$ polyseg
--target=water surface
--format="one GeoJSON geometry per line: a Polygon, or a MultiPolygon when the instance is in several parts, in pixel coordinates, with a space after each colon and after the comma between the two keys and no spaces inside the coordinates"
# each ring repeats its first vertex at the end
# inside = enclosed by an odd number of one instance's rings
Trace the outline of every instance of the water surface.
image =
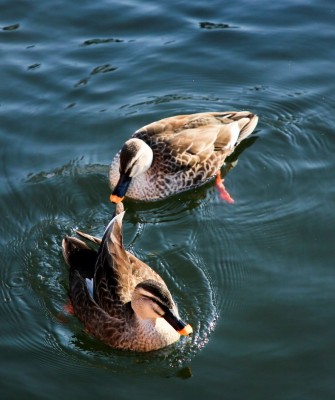
{"type": "Polygon", "coordinates": [[[334,248],[334,106],[335,7],[332,1],[283,1],[279,3],[260,1],[145,1],[49,2],[26,1],[4,1],[0,19],[1,66],[0,194],[1,216],[0,314],[1,392],[5,399],[107,398],[126,399],[158,396],[163,399],[214,398],[241,399],[334,399],[334,248]],[[60,246],[62,237],[77,228],[100,236],[111,215],[107,175],[109,162],[125,140],[139,127],[158,119],[180,113],[247,109],[260,115],[259,125],[224,180],[235,201],[234,205],[222,203],[212,184],[154,204],[126,202],[125,239],[128,248],[162,274],[178,303],[182,314],[193,326],[196,334],[172,347],[150,354],[131,354],[110,349],[86,334],[78,321],[62,310],[67,299],[68,277],[60,246]]]}

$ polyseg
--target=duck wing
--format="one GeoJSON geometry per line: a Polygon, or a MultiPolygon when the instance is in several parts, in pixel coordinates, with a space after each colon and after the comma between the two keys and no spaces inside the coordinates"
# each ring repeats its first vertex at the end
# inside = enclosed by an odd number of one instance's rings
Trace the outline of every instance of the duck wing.
{"type": "Polygon", "coordinates": [[[89,247],[87,244],[79,239],[73,237],[65,236],[62,242],[62,250],[63,256],[66,262],[70,269],[70,274],[76,271],[85,279],[92,279],[94,275],[95,266],[97,258],[97,252],[89,247]]]}
{"type": "Polygon", "coordinates": [[[134,137],[138,137],[145,141],[153,150],[154,154],[154,162],[162,164],[162,156],[167,169],[165,173],[174,173],[182,169],[192,167],[196,164],[201,164],[206,162],[209,158],[213,157],[218,159],[218,163],[222,163],[225,157],[231,153],[237,144],[251,133],[257,124],[257,117],[253,114],[247,111],[237,112],[232,111],[228,112],[221,112],[201,113],[189,115],[182,115],[163,119],[147,125],[135,132],[134,137]]]}
{"type": "Polygon", "coordinates": [[[123,206],[120,202],[117,206],[116,215],[107,226],[99,249],[99,253],[95,267],[94,284],[94,300],[106,311],[112,316],[114,312],[117,304],[124,304],[130,301],[133,292],[136,285],[146,279],[155,279],[164,283],[157,273],[153,271],[150,267],[129,252],[125,250],[123,243],[123,235],[122,222],[124,215],[123,206]]]}
{"type": "Polygon", "coordinates": [[[88,247],[87,244],[77,238],[66,236],[62,242],[62,250],[64,258],[69,267],[69,294],[72,305],[77,315],[84,315],[87,308],[97,307],[93,304],[92,297],[88,289],[87,280],[91,280],[94,275],[95,266],[97,258],[97,252],[88,247]]]}

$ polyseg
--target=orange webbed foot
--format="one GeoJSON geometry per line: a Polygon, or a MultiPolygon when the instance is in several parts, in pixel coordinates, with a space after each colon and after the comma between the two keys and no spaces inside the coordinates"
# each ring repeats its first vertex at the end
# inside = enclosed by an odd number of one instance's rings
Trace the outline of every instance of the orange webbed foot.
{"type": "Polygon", "coordinates": [[[66,313],[71,315],[75,315],[75,313],[71,300],[68,300],[67,304],[64,305],[63,308],[66,313]]]}
{"type": "Polygon", "coordinates": [[[223,182],[225,181],[221,178],[220,170],[216,175],[215,184],[219,192],[220,198],[231,204],[234,203],[234,200],[230,195],[226,189],[223,182]]]}

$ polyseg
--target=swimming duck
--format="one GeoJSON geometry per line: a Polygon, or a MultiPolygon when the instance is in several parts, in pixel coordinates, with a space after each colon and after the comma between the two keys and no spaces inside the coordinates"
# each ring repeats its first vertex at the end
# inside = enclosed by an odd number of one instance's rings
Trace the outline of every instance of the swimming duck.
{"type": "Polygon", "coordinates": [[[234,202],[225,189],[220,174],[220,170],[227,156],[231,154],[240,142],[253,132],[258,122],[258,117],[248,111],[228,111],[226,112],[208,112],[186,115],[180,115],[167,118],[154,122],[137,130],[130,139],[126,141],[122,148],[114,158],[111,164],[109,172],[109,179],[112,192],[110,199],[113,203],[121,202],[125,195],[132,199],[150,201],[157,200],[199,186],[216,176],[216,184],[219,190],[221,197],[229,202],[234,202]]]}
{"type": "Polygon", "coordinates": [[[84,325],[86,330],[105,343],[113,348],[145,352],[159,349],[178,341],[181,335],[189,335],[192,331],[191,326],[182,321],[179,315],[177,307],[166,285],[161,277],[146,264],[125,249],[123,245],[122,222],[124,214],[123,206],[120,202],[116,207],[116,215],[108,225],[101,240],[80,232],[77,233],[101,245],[97,252],[80,239],[66,236],[62,242],[62,249],[64,258],[69,267],[69,291],[74,313],[84,325]]]}

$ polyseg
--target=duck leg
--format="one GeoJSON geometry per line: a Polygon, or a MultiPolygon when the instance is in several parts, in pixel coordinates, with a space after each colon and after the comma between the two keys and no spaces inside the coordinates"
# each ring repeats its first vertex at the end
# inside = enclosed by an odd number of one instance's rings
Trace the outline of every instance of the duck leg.
{"type": "Polygon", "coordinates": [[[67,302],[63,307],[63,308],[65,312],[66,313],[70,315],[75,315],[75,313],[72,303],[70,299],[69,298],[67,302]]]}
{"type": "Polygon", "coordinates": [[[231,204],[235,202],[226,189],[224,185],[224,179],[221,178],[221,174],[219,170],[216,175],[215,184],[219,192],[220,196],[221,199],[226,201],[231,204]]]}

